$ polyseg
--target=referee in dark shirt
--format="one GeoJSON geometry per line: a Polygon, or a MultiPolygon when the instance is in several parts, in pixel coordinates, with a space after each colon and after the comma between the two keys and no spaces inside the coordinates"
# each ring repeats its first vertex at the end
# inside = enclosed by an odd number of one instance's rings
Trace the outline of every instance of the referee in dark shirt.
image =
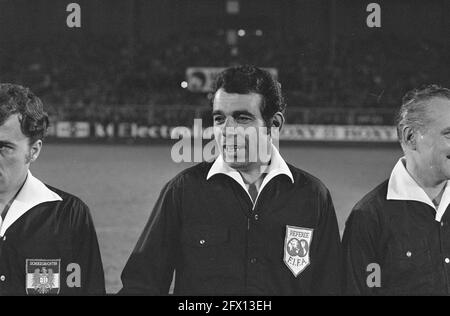
{"type": "Polygon", "coordinates": [[[404,98],[398,117],[398,132],[404,155],[395,166],[389,179],[384,182],[363,198],[354,208],[347,222],[343,239],[345,258],[345,289],[347,294],[362,295],[407,295],[428,294],[450,295],[450,213],[448,209],[450,204],[450,90],[436,86],[429,86],[422,89],[409,92],[404,98]]]}
{"type": "Polygon", "coordinates": [[[105,293],[104,276],[96,234],[88,208],[81,200],[69,194],[46,185],[33,176],[29,170],[30,164],[36,160],[42,147],[42,141],[49,122],[41,101],[29,90],[21,86],[9,84],[0,84],[0,259],[0,295],[85,295],[105,293]]]}
{"type": "Polygon", "coordinates": [[[180,173],[164,187],[142,234],[122,273],[123,288],[120,294],[136,294],[167,295],[175,270],[175,295],[323,295],[340,293],[341,271],[341,249],[339,232],[333,204],[327,188],[315,177],[286,163],[272,143],[272,135],[280,129],[284,122],[283,114],[285,107],[281,94],[281,88],[268,72],[249,66],[242,66],[227,69],[218,77],[213,105],[213,117],[216,139],[221,153],[213,163],[201,163],[180,173]],[[263,145],[267,150],[258,151],[263,145]],[[255,130],[255,134],[245,132],[255,130]]]}

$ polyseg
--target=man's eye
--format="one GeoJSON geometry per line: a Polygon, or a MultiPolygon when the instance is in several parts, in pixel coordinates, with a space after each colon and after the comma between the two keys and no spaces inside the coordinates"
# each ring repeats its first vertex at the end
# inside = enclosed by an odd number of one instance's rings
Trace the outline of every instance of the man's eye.
{"type": "Polygon", "coordinates": [[[215,117],[213,118],[214,122],[214,123],[219,124],[224,122],[224,118],[220,116],[215,117]]]}
{"type": "Polygon", "coordinates": [[[245,123],[251,121],[251,118],[242,116],[240,117],[238,117],[238,122],[245,123]]]}
{"type": "Polygon", "coordinates": [[[13,149],[9,146],[4,145],[0,145],[0,151],[4,152],[8,152],[12,150],[13,149]]]}

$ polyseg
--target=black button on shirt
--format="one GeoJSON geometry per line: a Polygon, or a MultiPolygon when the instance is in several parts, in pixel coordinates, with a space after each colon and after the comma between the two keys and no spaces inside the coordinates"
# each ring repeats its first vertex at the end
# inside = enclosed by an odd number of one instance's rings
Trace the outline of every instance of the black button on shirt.
{"type": "Polygon", "coordinates": [[[291,295],[314,294],[339,294],[341,284],[341,249],[339,232],[335,213],[329,192],[319,180],[295,167],[289,166],[294,178],[294,183],[285,175],[277,175],[261,191],[255,209],[259,215],[258,225],[251,225],[253,204],[245,190],[235,181],[226,175],[218,174],[206,180],[211,163],[201,163],[180,173],[163,188],[144,230],[122,273],[123,288],[120,294],[168,295],[174,269],[176,273],[174,295],[291,295]],[[310,249],[310,263],[296,278],[283,261],[286,231],[286,225],[314,229],[310,249]]]}

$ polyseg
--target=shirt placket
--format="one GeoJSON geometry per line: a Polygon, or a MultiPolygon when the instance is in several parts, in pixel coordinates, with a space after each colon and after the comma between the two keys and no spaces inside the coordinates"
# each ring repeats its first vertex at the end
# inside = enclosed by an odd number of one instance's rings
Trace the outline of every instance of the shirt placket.
{"type": "Polygon", "coordinates": [[[257,236],[256,228],[257,220],[254,219],[258,217],[258,215],[254,213],[257,212],[257,209],[249,209],[249,216],[247,219],[247,237],[247,255],[247,291],[252,292],[251,289],[258,288],[258,278],[260,277],[259,268],[261,261],[261,256],[259,252],[260,244],[259,246],[261,236],[257,236]]]}
{"type": "Polygon", "coordinates": [[[5,247],[7,239],[6,236],[0,237],[0,295],[5,292],[6,283],[7,281],[6,268],[5,252],[5,247]]]}
{"type": "Polygon", "coordinates": [[[264,195],[265,195],[269,185],[266,185],[259,193],[255,203],[249,210],[249,215],[247,219],[248,226],[247,236],[248,234],[247,253],[248,253],[247,260],[247,291],[251,294],[262,290],[264,274],[262,273],[263,269],[264,261],[261,250],[264,246],[263,244],[266,239],[260,234],[258,229],[261,224],[262,203],[264,195]]]}
{"type": "Polygon", "coordinates": [[[439,232],[440,252],[440,256],[439,256],[443,266],[445,277],[445,282],[447,294],[450,294],[450,281],[449,283],[450,277],[450,245],[447,240],[450,235],[450,229],[448,223],[446,219],[442,219],[439,224],[439,232]]]}

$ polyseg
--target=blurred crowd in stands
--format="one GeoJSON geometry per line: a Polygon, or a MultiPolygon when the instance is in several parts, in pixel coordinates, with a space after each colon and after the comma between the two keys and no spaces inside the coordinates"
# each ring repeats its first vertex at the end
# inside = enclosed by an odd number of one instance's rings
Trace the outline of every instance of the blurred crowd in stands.
{"type": "Polygon", "coordinates": [[[225,33],[206,36],[172,36],[158,42],[142,44],[128,40],[108,40],[97,38],[72,41],[60,38],[48,43],[30,43],[24,42],[0,46],[0,81],[18,83],[31,87],[45,102],[53,118],[60,120],[87,120],[102,122],[134,121],[139,123],[162,124],[169,122],[189,121],[192,110],[208,107],[209,103],[207,95],[190,92],[179,85],[185,78],[186,68],[191,66],[222,67],[244,63],[276,68],[288,103],[288,108],[333,108],[340,109],[367,108],[396,109],[400,104],[401,97],[407,90],[425,84],[434,83],[449,86],[450,56],[447,45],[429,41],[400,39],[388,36],[374,36],[364,39],[345,40],[337,38],[334,45],[320,45],[295,37],[289,38],[249,35],[240,39],[234,48],[226,43],[225,33]],[[159,111],[176,105],[186,107],[186,111],[159,111]]]}

